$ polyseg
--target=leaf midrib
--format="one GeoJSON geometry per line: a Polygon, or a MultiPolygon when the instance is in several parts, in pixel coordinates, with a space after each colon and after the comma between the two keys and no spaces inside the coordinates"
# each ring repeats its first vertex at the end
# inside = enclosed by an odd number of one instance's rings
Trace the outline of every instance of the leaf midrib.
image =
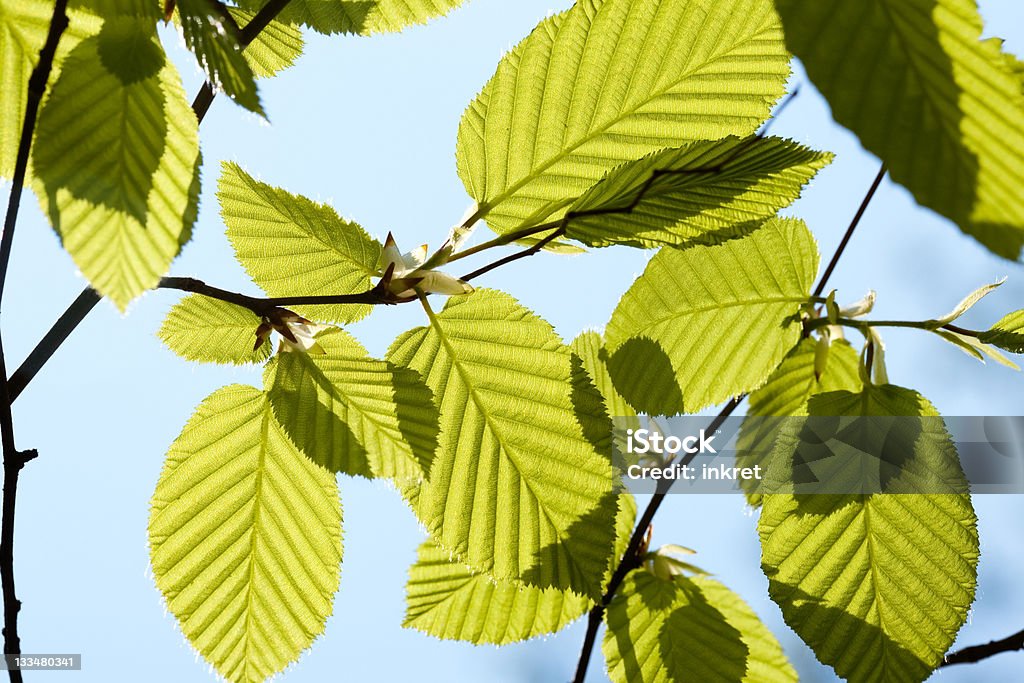
{"type": "MultiPolygon", "coordinates": [[[[501,429],[494,426],[484,401],[478,394],[475,386],[467,372],[458,361],[458,355],[444,332],[440,321],[428,305],[425,305],[432,328],[436,331],[441,342],[451,359],[451,364],[456,370],[481,414],[487,427],[496,437],[502,433],[501,429]]],[[[542,498],[538,496],[528,478],[523,474],[512,449],[506,444],[504,439],[497,438],[501,451],[505,453],[508,460],[515,470],[520,480],[536,501],[538,507],[545,521],[551,526],[563,549],[565,555],[581,575],[586,576],[584,569],[580,567],[572,553],[568,552],[566,541],[557,525],[551,520],[545,505],[542,504],[542,498]]],[[[517,552],[516,564],[519,568],[520,562],[517,552]]]]}
{"type": "Polygon", "coordinates": [[[270,435],[270,407],[264,394],[262,401],[261,442],[258,455],[254,496],[253,531],[250,546],[250,561],[246,591],[246,611],[245,638],[243,669],[246,675],[244,680],[249,680],[250,648],[252,641],[251,635],[253,631],[252,618],[253,620],[254,587],[259,541],[259,522],[260,518],[262,486],[270,435]]]}
{"type": "Polygon", "coordinates": [[[637,329],[637,331],[625,337],[623,341],[636,336],[641,332],[665,323],[671,322],[677,318],[740,307],[755,306],[764,306],[785,303],[805,303],[809,300],[807,295],[790,297],[775,297],[756,299],[730,301],[725,303],[687,309],[679,312],[674,312],[662,317],[649,319],[649,323],[637,329]]]}

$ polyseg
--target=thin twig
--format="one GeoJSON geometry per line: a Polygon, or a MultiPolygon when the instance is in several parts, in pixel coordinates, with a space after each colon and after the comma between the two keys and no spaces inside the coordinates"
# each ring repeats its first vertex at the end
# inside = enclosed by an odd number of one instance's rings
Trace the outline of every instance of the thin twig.
{"type": "MultiPolygon", "coordinates": [[[[641,559],[637,555],[655,515],[675,480],[659,480],[657,489],[635,528],[625,552],[618,565],[600,602],[594,605],[589,613],[587,629],[572,683],[584,683],[588,666],[605,611],[625,577],[632,570],[640,566],[641,559]]],[[[875,194],[885,174],[884,165],[859,207],[858,211],[815,289],[814,297],[820,296],[857,228],[867,208],[875,194]]],[[[706,431],[715,431],[727,417],[731,415],[747,396],[743,394],[729,402],[716,417],[706,431]]],[[[692,461],[696,454],[688,454],[679,460],[684,466],[692,461]]]]}
{"type": "Polygon", "coordinates": [[[263,316],[278,308],[305,305],[355,304],[385,305],[405,302],[407,299],[399,299],[391,295],[387,289],[379,284],[363,292],[352,294],[299,296],[267,298],[259,298],[233,292],[209,285],[198,279],[186,277],[163,277],[158,285],[158,289],[172,289],[194,293],[233,304],[248,309],[258,316],[263,316]]]}
{"type": "MultiPolygon", "coordinates": [[[[674,482],[670,480],[663,479],[658,481],[657,489],[636,525],[627,547],[612,576],[601,601],[592,608],[588,616],[588,624],[573,683],[583,683],[596,640],[597,633],[607,607],[611,602],[622,582],[630,571],[639,567],[642,561],[638,551],[642,546],[645,537],[654,517],[674,482]]],[[[730,400],[709,424],[705,431],[713,432],[721,427],[724,422],[739,406],[746,397],[743,395],[730,400]]],[[[679,464],[684,466],[689,464],[696,457],[696,453],[687,453],[680,459],[679,464]]]]}
{"type": "Polygon", "coordinates": [[[63,342],[78,323],[82,321],[101,299],[94,289],[87,287],[63,314],[29,355],[11,376],[8,382],[9,398],[12,405],[24,389],[53,353],[63,342]]]}
{"type": "Polygon", "coordinates": [[[1024,629],[998,641],[991,641],[985,644],[966,647],[948,654],[939,666],[942,667],[960,664],[974,663],[1001,653],[1024,650],[1024,629]]]}
{"type": "MultiPolygon", "coordinates": [[[[4,480],[2,499],[2,520],[0,524],[0,579],[4,604],[4,622],[3,631],[4,653],[12,683],[21,683],[22,673],[11,659],[21,653],[18,620],[21,603],[17,597],[14,573],[14,540],[16,497],[20,471],[26,462],[36,456],[35,451],[19,451],[16,446],[7,373],[2,338],[0,333],[0,430],[2,437],[4,480]]],[[[0,303],[6,283],[20,201],[26,177],[32,141],[39,109],[52,69],[58,43],[68,24],[67,0],[56,0],[46,39],[40,53],[39,60],[28,81],[26,106],[2,237],[0,237],[0,303]]]]}
{"type": "Polygon", "coordinates": [[[883,164],[867,193],[863,199],[854,217],[848,227],[841,241],[824,272],[814,292],[814,296],[821,296],[854,234],[884,178],[887,172],[886,166],[883,164]]]}

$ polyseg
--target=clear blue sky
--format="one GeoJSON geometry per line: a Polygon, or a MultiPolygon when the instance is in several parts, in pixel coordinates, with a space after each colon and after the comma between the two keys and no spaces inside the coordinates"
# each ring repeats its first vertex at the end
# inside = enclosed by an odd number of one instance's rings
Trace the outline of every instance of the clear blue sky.
{"type": "MultiPolygon", "coordinates": [[[[212,680],[163,607],[149,574],[146,535],[148,503],[167,448],[199,401],[226,382],[259,383],[259,370],[190,365],[161,347],[154,334],[176,294],[149,293],[123,317],[103,302],[15,405],[18,442],[41,452],[23,473],[19,497],[17,551],[18,592],[24,602],[21,636],[27,652],[83,652],[83,672],[45,674],[46,680],[175,682],[212,680]]],[[[400,35],[369,39],[308,36],[307,51],[296,66],[261,87],[270,126],[219,97],[203,125],[204,198],[195,238],[172,268],[174,274],[196,276],[228,289],[255,291],[228,249],[213,193],[220,159],[235,160],[261,179],[328,202],[379,237],[392,229],[402,244],[437,243],[470,203],[454,171],[454,141],[461,112],[492,73],[499,58],[550,11],[565,8],[566,0],[473,0],[447,18],[400,35]]],[[[584,632],[581,622],[550,638],[499,649],[439,641],[401,628],[404,578],[423,534],[395,492],[382,483],[342,479],[345,553],[341,589],[325,634],[287,673],[286,681],[562,681],[570,678],[584,632]]],[[[936,215],[916,207],[906,191],[886,183],[832,282],[845,302],[877,289],[879,317],[919,318],[942,314],[973,288],[1008,275],[1011,282],[972,312],[968,324],[983,326],[1024,302],[1024,267],[998,260],[936,215]]],[[[677,542],[699,550],[698,562],[742,595],[774,630],[806,682],[835,680],[784,624],[759,570],[755,518],[739,496],[672,497],[656,518],[655,544],[677,542]]],[[[648,254],[617,248],[568,259],[543,255],[488,276],[486,285],[508,290],[555,325],[566,340],[588,327],[602,326],[648,254]]],[[[887,334],[891,380],[922,391],[946,414],[1022,414],[1024,377],[997,366],[981,364],[921,333],[887,334]]],[[[827,106],[796,70],[804,91],[773,131],[838,154],[835,164],[820,175],[791,213],[807,220],[828,255],[879,167],[853,136],[832,124],[827,106]]],[[[84,284],[30,198],[24,202],[4,316],[9,364],[13,369],[84,284]]],[[[1024,626],[1024,592],[1017,581],[1024,558],[1019,522],[1024,515],[1024,498],[1001,496],[978,499],[983,549],[979,598],[959,642],[967,644],[1004,636],[1024,626]]],[[[399,307],[378,311],[353,331],[379,356],[398,332],[424,322],[418,307],[399,307]]],[[[1024,54],[1024,6],[1017,0],[982,1],[985,17],[1016,54],[1024,54]]],[[[1024,654],[1007,654],[978,666],[952,668],[935,679],[948,682],[1017,679],[1024,654]]],[[[169,36],[190,93],[197,90],[201,75],[169,36]]],[[[590,681],[604,681],[601,653],[595,654],[590,681]]]]}

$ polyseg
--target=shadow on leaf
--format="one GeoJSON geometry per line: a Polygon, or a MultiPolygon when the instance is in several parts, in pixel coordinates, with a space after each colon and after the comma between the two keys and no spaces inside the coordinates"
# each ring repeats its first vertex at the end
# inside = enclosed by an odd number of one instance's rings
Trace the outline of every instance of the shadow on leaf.
{"type": "Polygon", "coordinates": [[[634,337],[622,344],[608,359],[607,366],[615,387],[623,397],[635,410],[655,416],[671,416],[685,412],[683,395],[676,378],[676,374],[669,357],[658,343],[646,337],[634,337]]]}

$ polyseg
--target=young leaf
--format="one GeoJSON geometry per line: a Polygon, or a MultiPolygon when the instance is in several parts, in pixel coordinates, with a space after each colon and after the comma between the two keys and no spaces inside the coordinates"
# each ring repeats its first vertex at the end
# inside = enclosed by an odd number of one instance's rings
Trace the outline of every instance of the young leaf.
{"type": "MultiPolygon", "coordinates": [[[[304,42],[301,29],[273,19],[244,50],[243,55],[256,78],[268,78],[293,65],[304,49],[304,42]]],[[[228,11],[239,26],[244,28],[255,16],[255,12],[235,7],[227,7],[228,11]]]]}
{"type": "MultiPolygon", "coordinates": [[[[305,295],[335,295],[356,293],[370,289],[370,279],[376,272],[382,247],[357,224],[340,218],[331,207],[257,181],[234,163],[224,162],[217,193],[228,236],[242,265],[257,284],[271,297],[305,295]]],[[[341,323],[353,322],[367,315],[372,308],[366,304],[295,306],[295,310],[310,319],[341,323]]]]}
{"type": "Polygon", "coordinates": [[[617,390],[639,411],[660,416],[693,412],[761,386],[801,337],[800,307],[807,302],[820,259],[813,237],[802,221],[774,218],[749,235],[714,246],[698,246],[683,250],[663,248],[622,298],[606,329],[606,343],[611,355],[608,366],[617,390]]]}
{"type": "Polygon", "coordinates": [[[518,579],[541,588],[552,586],[592,597],[601,596],[603,573],[612,550],[614,506],[611,459],[588,439],[597,430],[608,440],[607,415],[588,415],[577,409],[571,356],[549,325],[505,294],[491,290],[480,290],[467,296],[449,299],[443,311],[431,317],[431,327],[414,329],[398,337],[387,356],[397,364],[415,369],[424,377],[440,405],[441,443],[428,480],[420,489],[413,508],[439,544],[474,569],[492,574],[497,579],[518,579]]]}
{"type": "MultiPolygon", "coordinates": [[[[750,394],[748,401],[747,416],[742,425],[737,444],[737,467],[750,467],[764,464],[778,429],[787,417],[807,415],[807,402],[817,394],[842,390],[858,392],[862,389],[857,351],[845,340],[833,340],[826,371],[818,377],[815,366],[817,341],[811,338],[802,340],[786,357],[764,386],[750,394]]],[[[761,504],[762,494],[755,492],[760,483],[755,480],[740,480],[740,484],[747,492],[747,503],[755,507],[761,504]]]]}
{"type": "Polygon", "coordinates": [[[1024,354],[1024,310],[1020,310],[1006,316],[998,322],[989,330],[979,335],[979,340],[984,343],[993,345],[1015,354],[1024,354]]]}
{"type": "Polygon", "coordinates": [[[831,154],[817,152],[790,141],[777,138],[739,138],[731,136],[719,141],[694,143],[681,148],[663,150],[618,167],[570,206],[566,236],[590,246],[627,245],[641,247],[679,246],[721,241],[752,229],[798,199],[802,189],[832,158],[831,154]]]}
{"type": "Polygon", "coordinates": [[[977,303],[1000,287],[1007,281],[1004,277],[1002,280],[979,288],[971,293],[966,297],[949,313],[941,317],[931,321],[936,328],[944,326],[957,320],[973,308],[977,303]]]}
{"type": "Polygon", "coordinates": [[[154,287],[189,238],[197,211],[200,163],[197,122],[187,102],[176,70],[166,59],[149,20],[107,18],[99,35],[82,41],[66,58],[64,68],[40,113],[32,161],[36,175],[34,186],[43,208],[67,250],[95,289],[124,310],[129,302],[145,290],[154,287]]]}
{"type": "Polygon", "coordinates": [[[330,328],[316,336],[316,342],[325,353],[319,355],[297,352],[280,354],[266,371],[265,383],[275,414],[293,441],[309,458],[329,470],[371,478],[386,477],[408,484],[417,484],[429,474],[438,439],[438,416],[432,393],[415,371],[371,358],[359,342],[345,331],[330,328]]]}
{"type": "Polygon", "coordinates": [[[151,559],[156,583],[189,641],[224,678],[236,683],[257,683],[278,672],[298,657],[324,629],[339,582],[341,551],[341,509],[334,477],[299,453],[275,421],[265,394],[251,387],[236,385],[222,388],[204,400],[172,446],[153,497],[149,525],[151,559]]]}
{"type": "MultiPolygon", "coordinates": [[[[44,0],[0,0],[0,91],[4,96],[0,100],[0,178],[10,179],[13,175],[16,156],[22,132],[29,78],[45,41],[54,8],[53,4],[44,0]]],[[[99,32],[101,20],[94,15],[69,9],[69,23],[59,42],[50,78],[51,85],[58,80],[61,67],[67,54],[83,39],[99,32]]]]}
{"type": "Polygon", "coordinates": [[[618,165],[666,147],[676,147],[692,141],[751,135],[766,118],[789,76],[789,56],[782,43],[781,28],[771,0],[666,0],[656,3],[627,0],[580,0],[573,8],[547,18],[499,64],[497,72],[465,113],[459,130],[457,156],[459,174],[492,229],[502,233],[560,218],[572,202],[618,165]]]}
{"type": "Polygon", "coordinates": [[[161,17],[162,0],[69,0],[69,7],[85,9],[101,17],[131,17],[150,20],[150,22],[154,22],[161,17]]]}
{"type": "MultiPolygon", "coordinates": [[[[446,14],[463,3],[464,0],[292,0],[280,14],[280,20],[295,24],[301,24],[323,34],[346,33],[364,35],[398,32],[409,26],[426,23],[432,19],[446,14]]],[[[261,4],[260,0],[243,0],[243,4],[257,10],[261,4]]]]}
{"type": "Polygon", "coordinates": [[[243,54],[239,42],[238,28],[229,14],[216,0],[175,0],[186,45],[196,57],[211,83],[243,107],[265,117],[257,91],[254,74],[243,54]]]}
{"type": "Polygon", "coordinates": [[[673,681],[700,681],[704,683],[795,683],[798,679],[776,639],[745,602],[725,586],[706,576],[678,577],[665,581],[643,569],[629,573],[608,608],[605,619],[607,628],[602,646],[609,676],[614,683],[669,683],[673,681]]]}
{"type": "Polygon", "coordinates": [[[1001,256],[1016,260],[1024,243],[1024,118],[1020,79],[1012,71],[998,41],[981,41],[982,19],[974,0],[836,0],[829,3],[775,0],[785,26],[787,45],[807,67],[808,74],[829,101],[836,120],[854,131],[869,150],[884,159],[893,179],[906,186],[920,203],[957,222],[961,229],[1001,256]]]}
{"type": "MultiPolygon", "coordinates": [[[[969,495],[960,493],[967,484],[948,433],[938,419],[922,419],[900,475],[915,471],[917,458],[926,476],[940,475],[951,493],[792,496],[784,493],[765,496],[759,525],[763,565],[772,598],[780,605],[787,623],[811,646],[818,658],[851,683],[924,680],[940,662],[965,620],[974,596],[979,545],[975,516],[969,495]],[[930,466],[936,452],[945,467],[941,472],[930,466]]],[[[835,392],[812,397],[807,411],[811,416],[909,416],[937,418],[936,409],[917,393],[889,385],[865,387],[863,393],[835,392]]]]}
{"type": "Polygon", "coordinates": [[[226,302],[199,295],[191,295],[184,298],[171,308],[158,333],[159,338],[173,351],[184,358],[192,361],[235,364],[259,363],[270,357],[273,347],[269,342],[256,346],[257,339],[256,332],[262,320],[249,310],[226,302]]]}
{"type": "Polygon", "coordinates": [[[938,329],[933,332],[968,355],[984,363],[988,357],[1007,368],[1020,371],[1020,367],[995,348],[975,337],[943,329],[938,329]]]}

